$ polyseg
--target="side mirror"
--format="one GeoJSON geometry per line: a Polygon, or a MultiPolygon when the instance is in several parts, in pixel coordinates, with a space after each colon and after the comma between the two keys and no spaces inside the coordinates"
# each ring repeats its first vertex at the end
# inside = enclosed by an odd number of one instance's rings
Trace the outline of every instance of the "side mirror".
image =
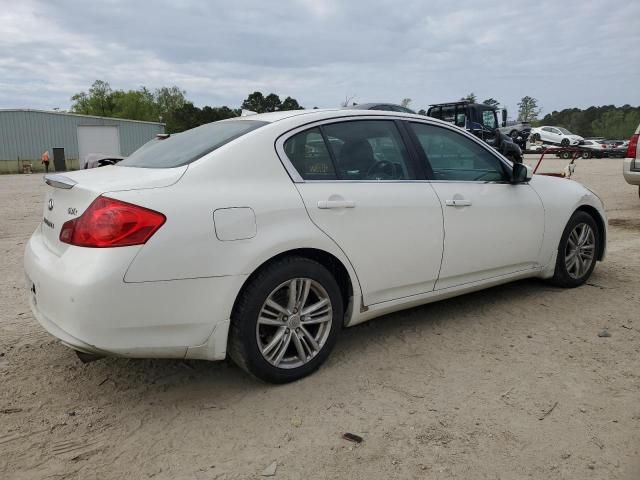
{"type": "Polygon", "coordinates": [[[512,176],[511,183],[515,184],[527,182],[531,180],[533,173],[532,168],[522,163],[513,163],[512,176]]]}
{"type": "Polygon", "coordinates": [[[504,109],[502,111],[502,127],[504,127],[506,126],[507,116],[507,111],[508,110],[504,109]]]}

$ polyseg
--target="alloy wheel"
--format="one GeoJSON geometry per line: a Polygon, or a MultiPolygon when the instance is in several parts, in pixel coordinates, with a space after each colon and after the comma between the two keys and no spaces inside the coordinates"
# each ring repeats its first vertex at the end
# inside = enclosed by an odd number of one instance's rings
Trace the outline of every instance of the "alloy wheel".
{"type": "Polygon", "coordinates": [[[259,349],[265,360],[277,368],[290,369],[299,367],[309,362],[322,350],[330,334],[333,317],[333,309],[329,295],[321,284],[309,278],[294,278],[277,286],[269,295],[260,310],[256,326],[256,336],[259,349]]]}
{"type": "Polygon", "coordinates": [[[580,223],[574,227],[567,240],[567,244],[565,250],[565,265],[567,272],[572,279],[579,279],[585,275],[590,269],[594,261],[596,242],[594,232],[590,226],[585,223],[580,223]]]}

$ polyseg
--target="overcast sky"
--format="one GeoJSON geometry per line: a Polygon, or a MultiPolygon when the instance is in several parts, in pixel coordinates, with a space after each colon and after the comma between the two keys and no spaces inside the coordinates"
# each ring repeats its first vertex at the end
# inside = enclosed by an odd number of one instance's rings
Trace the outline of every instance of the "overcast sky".
{"type": "Polygon", "coordinates": [[[237,107],[249,93],[258,90],[296,98],[304,107],[335,107],[348,96],[358,103],[373,101],[400,102],[405,96],[413,99],[411,106],[417,110],[431,103],[453,100],[474,91],[480,101],[493,96],[515,112],[517,101],[526,94],[537,98],[544,111],[608,104],[640,104],[640,0],[587,1],[583,0],[512,2],[489,0],[474,1],[366,0],[174,0],[168,1],[0,0],[0,108],[69,109],[71,94],[87,89],[96,78],[108,81],[114,89],[179,85],[196,105],[237,107]]]}

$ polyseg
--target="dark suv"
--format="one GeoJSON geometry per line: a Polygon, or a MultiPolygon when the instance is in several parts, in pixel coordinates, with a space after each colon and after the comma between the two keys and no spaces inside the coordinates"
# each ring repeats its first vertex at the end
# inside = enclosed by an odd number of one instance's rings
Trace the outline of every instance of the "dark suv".
{"type": "Polygon", "coordinates": [[[507,111],[502,108],[501,123],[498,122],[497,108],[489,105],[472,103],[467,101],[432,104],[427,111],[427,115],[453,124],[468,131],[492,146],[506,157],[515,162],[522,163],[522,150],[509,136],[499,130],[500,126],[505,126],[506,122],[507,111]]]}

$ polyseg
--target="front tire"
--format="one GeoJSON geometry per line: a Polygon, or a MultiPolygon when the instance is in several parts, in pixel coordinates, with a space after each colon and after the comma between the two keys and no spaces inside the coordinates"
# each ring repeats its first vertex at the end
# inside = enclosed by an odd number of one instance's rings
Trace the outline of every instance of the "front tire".
{"type": "Polygon", "coordinates": [[[565,228],[559,244],[555,270],[554,275],[550,281],[557,286],[567,288],[573,288],[584,284],[593,272],[596,264],[600,240],[597,225],[592,216],[585,212],[577,211],[570,219],[565,228]]]}
{"type": "Polygon", "coordinates": [[[343,322],[343,302],[339,287],[334,277],[324,266],[313,260],[301,257],[287,257],[270,264],[252,278],[243,290],[234,308],[230,325],[228,352],[232,360],[245,371],[264,381],[272,383],[285,383],[297,380],[312,373],[326,360],[334,346],[343,322]]]}
{"type": "Polygon", "coordinates": [[[567,147],[571,144],[570,143],[569,139],[565,138],[566,139],[562,139],[561,143],[560,143],[562,147],[567,147]]]}

